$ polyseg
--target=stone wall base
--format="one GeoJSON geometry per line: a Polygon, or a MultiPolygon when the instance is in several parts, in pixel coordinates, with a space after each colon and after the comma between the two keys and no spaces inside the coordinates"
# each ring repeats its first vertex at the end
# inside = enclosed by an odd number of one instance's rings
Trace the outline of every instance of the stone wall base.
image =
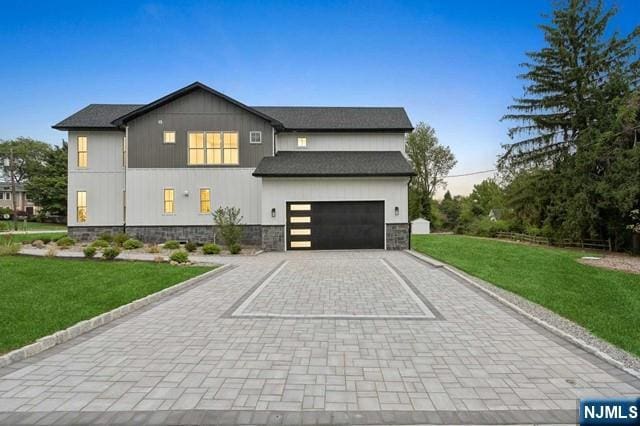
{"type": "Polygon", "coordinates": [[[119,233],[124,232],[124,226],[72,226],[74,227],[69,226],[67,229],[68,236],[78,241],[91,241],[97,239],[101,234],[105,233],[109,233],[113,235],[119,233]]]}
{"type": "Polygon", "coordinates": [[[272,225],[268,226],[262,226],[262,249],[266,251],[284,251],[285,245],[285,231],[283,225],[272,225]]]}
{"type": "Polygon", "coordinates": [[[410,248],[410,224],[406,223],[407,224],[386,224],[386,246],[387,250],[405,250],[410,248]]]}

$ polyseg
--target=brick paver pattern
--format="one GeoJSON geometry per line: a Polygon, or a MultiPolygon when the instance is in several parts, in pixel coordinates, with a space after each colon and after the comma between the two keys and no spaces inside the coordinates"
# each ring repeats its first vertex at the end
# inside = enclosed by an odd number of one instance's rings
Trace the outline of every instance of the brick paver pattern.
{"type": "Polygon", "coordinates": [[[225,410],[509,410],[576,409],[576,397],[632,396],[638,391],[537,330],[501,306],[476,293],[441,270],[427,266],[400,252],[322,253],[272,253],[250,258],[232,259],[240,266],[98,333],[88,339],[80,339],[51,354],[22,362],[17,370],[0,377],[0,411],[30,411],[225,410]],[[224,313],[284,259],[288,264],[249,309],[270,312],[329,312],[418,313],[416,305],[381,262],[381,258],[401,271],[442,315],[443,319],[424,321],[396,319],[349,320],[345,319],[225,318],[224,313]]]}

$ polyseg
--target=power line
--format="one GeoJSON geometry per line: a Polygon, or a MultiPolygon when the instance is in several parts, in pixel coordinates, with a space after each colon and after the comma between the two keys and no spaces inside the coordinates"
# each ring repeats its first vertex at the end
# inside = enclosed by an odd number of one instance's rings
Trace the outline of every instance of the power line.
{"type": "Polygon", "coordinates": [[[452,178],[468,176],[474,175],[487,173],[496,171],[496,169],[490,169],[492,170],[488,170],[473,172],[463,174],[455,175],[449,175],[444,178],[452,178]]]}

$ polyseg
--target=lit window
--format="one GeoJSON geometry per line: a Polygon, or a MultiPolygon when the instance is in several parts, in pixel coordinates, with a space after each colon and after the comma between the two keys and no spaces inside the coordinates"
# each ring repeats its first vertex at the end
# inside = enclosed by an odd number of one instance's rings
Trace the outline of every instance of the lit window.
{"type": "Polygon", "coordinates": [[[311,210],[311,208],[310,204],[291,204],[290,207],[290,211],[307,211],[311,210]]]}
{"type": "Polygon", "coordinates": [[[188,135],[189,152],[188,159],[188,165],[202,165],[239,164],[239,145],[237,132],[190,132],[188,135]]]}
{"type": "Polygon", "coordinates": [[[82,223],[86,222],[87,218],[87,202],[86,191],[77,191],[77,222],[82,223]]]}
{"type": "Polygon", "coordinates": [[[298,217],[299,216],[293,216],[295,217],[290,217],[290,222],[293,223],[309,223],[311,222],[311,218],[307,216],[303,217],[302,216],[298,217]]]}
{"type": "Polygon", "coordinates": [[[290,231],[290,235],[311,235],[311,229],[291,229],[290,231]]]}
{"type": "Polygon", "coordinates": [[[164,143],[175,143],[176,139],[175,140],[176,134],[176,132],[174,131],[164,131],[164,135],[163,140],[164,143]]]}
{"type": "Polygon", "coordinates": [[[200,189],[200,213],[204,214],[209,213],[211,212],[211,210],[210,189],[200,189]]]}
{"type": "Polygon", "coordinates": [[[166,188],[164,190],[164,213],[167,214],[172,214],[175,212],[174,203],[174,189],[170,189],[166,188]]]}
{"type": "Polygon", "coordinates": [[[250,143],[254,144],[258,144],[262,143],[262,132],[260,131],[250,131],[250,143]]]}
{"type": "Polygon", "coordinates": [[[311,246],[311,242],[309,241],[292,241],[290,242],[291,248],[310,248],[311,246]]]}
{"type": "Polygon", "coordinates": [[[189,150],[188,161],[190,165],[203,165],[205,158],[204,137],[204,133],[201,132],[197,133],[189,133],[188,138],[189,150]]]}
{"type": "Polygon", "coordinates": [[[298,137],[297,140],[297,146],[301,148],[306,148],[307,146],[307,138],[305,137],[298,137]]]}
{"type": "Polygon", "coordinates": [[[78,167],[82,168],[86,168],[88,165],[87,136],[79,136],[77,139],[77,153],[78,167]]]}

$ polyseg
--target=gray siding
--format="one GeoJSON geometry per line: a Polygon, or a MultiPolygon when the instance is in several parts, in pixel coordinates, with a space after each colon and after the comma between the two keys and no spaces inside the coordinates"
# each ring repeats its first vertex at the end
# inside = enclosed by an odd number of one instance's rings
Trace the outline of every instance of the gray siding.
{"type": "Polygon", "coordinates": [[[234,166],[188,166],[187,157],[187,131],[238,131],[240,144],[239,159],[239,167],[255,167],[263,157],[272,155],[272,128],[269,122],[218,97],[200,90],[193,92],[173,101],[129,122],[128,147],[128,168],[236,167],[234,166]],[[176,131],[176,144],[163,144],[163,131],[176,131]],[[249,131],[262,131],[262,144],[249,144],[249,131]]]}

